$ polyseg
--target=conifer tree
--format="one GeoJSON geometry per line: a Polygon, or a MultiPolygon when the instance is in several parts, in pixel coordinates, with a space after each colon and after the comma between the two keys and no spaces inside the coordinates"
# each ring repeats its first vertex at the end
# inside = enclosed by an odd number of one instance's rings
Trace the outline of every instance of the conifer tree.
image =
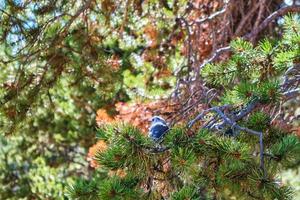
{"type": "Polygon", "coordinates": [[[69,189],[70,198],[89,199],[147,199],[226,198],[242,194],[247,198],[270,198],[267,193],[253,189],[257,177],[268,177],[262,180],[276,180],[278,196],[290,190],[279,187],[281,183],[274,175],[288,168],[297,168],[299,164],[296,156],[298,142],[286,127],[286,119],[293,115],[297,102],[299,76],[295,30],[299,30],[294,20],[286,19],[286,34],[281,43],[275,40],[282,37],[282,25],[278,18],[289,12],[300,12],[299,0],[158,0],[41,0],[2,0],[0,6],[0,199],[66,199],[66,187],[80,177],[69,189]],[[147,129],[146,122],[155,113],[167,119],[171,128],[160,146],[141,134],[147,129]],[[90,148],[88,159],[93,158],[91,166],[98,167],[93,175],[86,159],[86,149],[95,143],[96,122],[100,125],[97,144],[90,148]],[[112,118],[134,123],[102,126],[102,121],[97,118],[101,114],[110,122],[112,118]],[[235,53],[226,63],[210,64],[217,59],[226,60],[233,49],[235,53]],[[272,38],[254,46],[263,35],[272,38]],[[238,37],[243,38],[231,43],[231,47],[227,46],[232,39],[238,37]],[[286,107],[284,102],[292,100],[294,105],[286,107]],[[245,165],[254,170],[245,172],[245,165]],[[98,148],[97,157],[92,153],[98,148]],[[271,174],[270,166],[274,168],[271,174]]]}
{"type": "Polygon", "coordinates": [[[202,77],[210,87],[216,88],[221,92],[220,99],[213,99],[207,109],[199,110],[199,114],[192,116],[185,116],[187,124],[175,124],[168,132],[160,145],[156,144],[138,130],[130,125],[122,124],[112,124],[100,127],[97,136],[99,140],[105,141],[107,148],[96,153],[94,158],[99,165],[96,176],[91,180],[80,179],[69,188],[69,196],[73,199],[175,199],[228,199],[234,197],[240,199],[292,199],[292,188],[282,183],[278,174],[283,170],[298,167],[300,162],[300,142],[297,136],[275,123],[276,113],[272,113],[273,109],[281,103],[288,101],[299,89],[299,81],[300,23],[291,16],[284,18],[284,33],[281,40],[264,39],[255,46],[242,39],[237,39],[229,45],[234,54],[227,61],[205,65],[200,72],[202,77]]]}

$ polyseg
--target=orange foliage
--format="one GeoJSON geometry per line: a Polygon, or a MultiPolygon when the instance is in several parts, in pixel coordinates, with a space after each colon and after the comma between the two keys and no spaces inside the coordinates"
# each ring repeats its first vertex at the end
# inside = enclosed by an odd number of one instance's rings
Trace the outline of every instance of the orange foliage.
{"type": "Polygon", "coordinates": [[[166,77],[170,77],[172,74],[171,70],[167,68],[162,68],[162,69],[158,71],[158,72],[154,74],[155,77],[159,79],[162,78],[166,77]]]}
{"type": "Polygon", "coordinates": [[[107,145],[104,140],[99,140],[96,144],[89,148],[89,151],[87,157],[87,161],[90,162],[90,166],[94,168],[98,168],[100,166],[98,162],[94,159],[96,153],[105,151],[107,149],[107,145]]]}
{"type": "Polygon", "coordinates": [[[108,115],[106,110],[104,109],[100,109],[97,111],[96,122],[98,126],[99,126],[103,125],[107,123],[109,123],[113,121],[113,118],[108,115]]]}
{"type": "Polygon", "coordinates": [[[152,47],[156,47],[158,42],[157,40],[158,36],[158,32],[155,27],[154,25],[150,24],[149,24],[145,27],[144,32],[146,36],[147,34],[147,36],[150,40],[150,42],[149,46],[152,47]]]}
{"type": "Polygon", "coordinates": [[[297,128],[293,128],[292,131],[293,132],[299,137],[300,137],[300,127],[295,127],[297,128]]]}

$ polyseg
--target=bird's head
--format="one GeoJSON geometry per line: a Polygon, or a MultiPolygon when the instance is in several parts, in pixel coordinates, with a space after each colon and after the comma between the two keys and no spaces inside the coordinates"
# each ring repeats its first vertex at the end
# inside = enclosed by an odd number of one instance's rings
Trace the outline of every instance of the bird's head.
{"type": "Polygon", "coordinates": [[[166,124],[166,122],[163,118],[158,116],[155,116],[151,118],[151,122],[153,123],[160,122],[166,124]]]}

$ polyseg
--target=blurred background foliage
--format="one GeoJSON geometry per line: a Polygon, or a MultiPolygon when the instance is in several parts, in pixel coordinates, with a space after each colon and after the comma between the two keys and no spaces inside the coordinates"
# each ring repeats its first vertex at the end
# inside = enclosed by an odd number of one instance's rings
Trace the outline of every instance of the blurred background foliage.
{"type": "MultiPolygon", "coordinates": [[[[86,159],[88,148],[96,142],[95,136],[96,130],[96,111],[101,107],[111,115],[117,114],[115,104],[119,102],[125,102],[136,99],[158,98],[169,94],[176,80],[172,73],[179,68],[179,63],[183,63],[183,56],[180,52],[178,47],[168,50],[170,57],[157,47],[171,31],[174,24],[174,18],[180,10],[172,12],[166,8],[158,9],[161,4],[155,1],[150,1],[142,5],[142,1],[129,1],[93,0],[83,1],[47,0],[43,1],[11,0],[0,0],[0,61],[1,65],[0,78],[0,124],[1,136],[0,155],[1,159],[0,164],[1,173],[0,180],[0,199],[63,199],[66,186],[77,176],[90,177],[92,172],[86,159]]],[[[186,1],[181,1],[179,5],[185,5],[186,1]]]]}
{"type": "MultiPolygon", "coordinates": [[[[184,77],[189,76],[190,60],[186,58],[193,51],[198,61],[193,64],[197,65],[206,58],[218,47],[229,43],[232,38],[246,34],[256,23],[248,24],[243,22],[243,17],[257,5],[259,0],[232,2],[229,15],[200,27],[197,34],[192,35],[185,29],[183,18],[189,22],[217,11],[225,5],[227,1],[189,0],[129,0],[125,1],[101,0],[0,0],[0,171],[0,199],[64,199],[66,186],[73,183],[75,177],[80,176],[88,178],[92,176],[94,171],[86,159],[89,147],[96,144],[96,126],[104,117],[108,120],[116,119],[132,123],[147,132],[148,120],[153,114],[161,114],[167,117],[173,116],[178,103],[160,99],[169,97],[180,82],[184,83],[184,77]],[[189,45],[187,38],[192,38],[193,44],[189,45]],[[192,5],[201,7],[196,9],[192,5]]],[[[268,3],[265,16],[279,7],[284,2],[273,0],[268,3]]],[[[280,28],[277,32],[266,30],[266,34],[280,35],[280,28]]],[[[180,90],[184,97],[190,96],[189,90],[180,90]]]]}

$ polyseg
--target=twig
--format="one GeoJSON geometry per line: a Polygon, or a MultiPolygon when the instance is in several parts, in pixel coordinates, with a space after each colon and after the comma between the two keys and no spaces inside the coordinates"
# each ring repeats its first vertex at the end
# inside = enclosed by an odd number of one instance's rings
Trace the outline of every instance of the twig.
{"type": "MultiPolygon", "coordinates": [[[[278,107],[280,107],[276,110],[278,110],[276,114],[274,116],[274,113],[271,114],[271,116],[273,116],[270,122],[270,124],[281,114],[282,108],[282,103],[284,102],[280,101],[280,103],[278,107]]],[[[274,107],[277,108],[277,107],[278,106],[274,107]]]]}
{"type": "Polygon", "coordinates": [[[271,22],[277,18],[286,14],[290,12],[300,12],[300,6],[294,5],[290,6],[289,6],[281,8],[274,12],[270,15],[255,29],[253,29],[253,31],[245,36],[244,39],[251,40],[249,41],[254,42],[258,34],[264,30],[271,22]]]}
{"type": "Polygon", "coordinates": [[[260,8],[256,21],[254,25],[253,29],[256,29],[259,25],[261,22],[261,20],[263,16],[263,14],[266,8],[266,4],[267,0],[260,0],[259,2],[260,8]]]}
{"type": "Polygon", "coordinates": [[[146,147],[144,148],[150,153],[161,153],[166,151],[170,149],[170,147],[165,147],[159,146],[154,148],[146,147]]]}
{"type": "Polygon", "coordinates": [[[223,105],[225,106],[221,106],[210,108],[208,109],[203,111],[192,120],[188,123],[187,127],[190,129],[196,122],[200,120],[208,113],[213,111],[217,108],[221,110],[225,109],[230,107],[230,105],[223,105]]]}
{"type": "Polygon", "coordinates": [[[256,98],[254,98],[251,100],[250,101],[245,108],[244,108],[238,113],[234,119],[235,121],[239,121],[240,120],[254,110],[255,108],[259,103],[258,99],[256,98]]]}
{"type": "Polygon", "coordinates": [[[199,24],[203,23],[209,20],[211,20],[217,17],[226,12],[228,6],[230,2],[229,0],[225,5],[223,9],[212,14],[207,17],[196,20],[190,25],[192,25],[196,23],[199,24]]]}
{"type": "Polygon", "coordinates": [[[249,19],[250,18],[253,16],[256,11],[257,13],[257,10],[260,5],[261,4],[255,4],[252,8],[247,14],[245,17],[243,17],[236,30],[234,34],[236,36],[240,36],[241,33],[244,28],[245,24],[249,19]]]}
{"type": "Polygon", "coordinates": [[[300,95],[300,88],[296,88],[298,89],[289,90],[283,93],[283,95],[285,98],[290,99],[295,97],[299,95],[300,95]]]}
{"type": "Polygon", "coordinates": [[[187,21],[187,19],[186,21],[183,17],[178,19],[181,20],[184,24],[184,25],[186,28],[187,35],[188,39],[187,38],[188,48],[188,62],[187,66],[189,72],[190,71],[192,63],[191,60],[192,47],[191,34],[190,27],[187,21]]]}
{"type": "Polygon", "coordinates": [[[231,50],[230,46],[225,46],[227,47],[223,47],[216,50],[211,57],[203,62],[199,67],[199,69],[202,69],[205,65],[214,61],[223,53],[228,52],[232,51],[231,50]]]}

